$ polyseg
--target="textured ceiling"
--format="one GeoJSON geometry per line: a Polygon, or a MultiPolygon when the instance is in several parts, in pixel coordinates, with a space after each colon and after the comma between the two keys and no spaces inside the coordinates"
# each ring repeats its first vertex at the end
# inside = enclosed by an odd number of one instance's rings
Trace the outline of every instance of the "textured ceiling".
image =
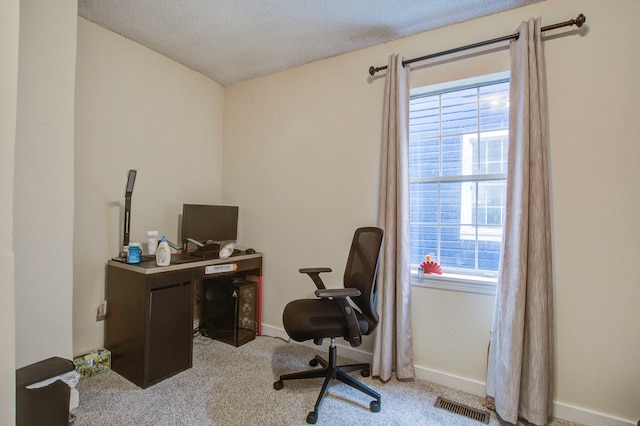
{"type": "Polygon", "coordinates": [[[421,32],[537,2],[542,0],[259,0],[78,0],[79,16],[150,48],[225,85],[280,71],[300,65],[408,36],[421,32]]]}

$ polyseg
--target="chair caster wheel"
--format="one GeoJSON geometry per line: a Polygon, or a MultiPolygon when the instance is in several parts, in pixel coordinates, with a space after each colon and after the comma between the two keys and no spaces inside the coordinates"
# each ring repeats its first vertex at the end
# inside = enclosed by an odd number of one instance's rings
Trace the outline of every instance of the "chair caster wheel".
{"type": "Polygon", "coordinates": [[[369,377],[370,375],[370,369],[368,368],[363,368],[361,371],[361,376],[364,377],[369,377]]]}
{"type": "Polygon", "coordinates": [[[370,411],[375,412],[380,412],[381,408],[381,404],[380,401],[375,400],[370,403],[370,411]]]}
{"type": "Polygon", "coordinates": [[[310,366],[314,367],[318,366],[319,363],[317,359],[315,358],[311,360],[310,359],[309,364],[310,366]]]}
{"type": "Polygon", "coordinates": [[[312,411],[310,412],[309,412],[306,418],[306,422],[309,424],[316,424],[318,417],[317,413],[316,411],[312,411]]]}
{"type": "Polygon", "coordinates": [[[284,384],[282,380],[279,380],[275,382],[274,381],[273,388],[276,390],[281,390],[284,386],[284,384]]]}

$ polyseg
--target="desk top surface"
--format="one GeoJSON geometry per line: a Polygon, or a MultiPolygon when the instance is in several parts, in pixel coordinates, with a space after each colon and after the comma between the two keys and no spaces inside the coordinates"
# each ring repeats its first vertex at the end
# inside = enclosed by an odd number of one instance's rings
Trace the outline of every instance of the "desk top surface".
{"type": "Polygon", "coordinates": [[[153,274],[201,267],[205,267],[211,265],[218,265],[231,264],[246,260],[262,258],[262,253],[257,253],[249,254],[240,254],[224,259],[203,259],[192,257],[183,258],[180,254],[171,254],[171,264],[167,266],[157,266],[155,260],[147,260],[143,261],[138,264],[128,264],[122,261],[112,259],[107,261],[107,265],[133,271],[138,273],[147,274],[153,274]]]}

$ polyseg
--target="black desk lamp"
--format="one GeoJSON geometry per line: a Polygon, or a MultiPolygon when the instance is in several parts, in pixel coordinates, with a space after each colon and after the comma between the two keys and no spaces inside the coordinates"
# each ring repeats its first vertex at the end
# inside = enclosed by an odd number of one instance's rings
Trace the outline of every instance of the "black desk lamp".
{"type": "Polygon", "coordinates": [[[136,176],[137,172],[136,170],[129,170],[128,177],[125,194],[125,203],[124,222],[123,243],[123,247],[119,257],[126,257],[127,253],[124,251],[124,247],[129,246],[130,232],[130,226],[131,204],[131,199],[136,176]]]}

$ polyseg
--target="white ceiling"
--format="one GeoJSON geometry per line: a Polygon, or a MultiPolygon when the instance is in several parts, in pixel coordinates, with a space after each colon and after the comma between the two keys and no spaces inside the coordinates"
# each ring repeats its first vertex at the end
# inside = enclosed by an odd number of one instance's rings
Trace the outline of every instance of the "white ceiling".
{"type": "Polygon", "coordinates": [[[79,16],[150,48],[225,85],[284,70],[307,63],[390,41],[425,31],[541,1],[536,0],[256,0],[78,0],[79,16]]]}

